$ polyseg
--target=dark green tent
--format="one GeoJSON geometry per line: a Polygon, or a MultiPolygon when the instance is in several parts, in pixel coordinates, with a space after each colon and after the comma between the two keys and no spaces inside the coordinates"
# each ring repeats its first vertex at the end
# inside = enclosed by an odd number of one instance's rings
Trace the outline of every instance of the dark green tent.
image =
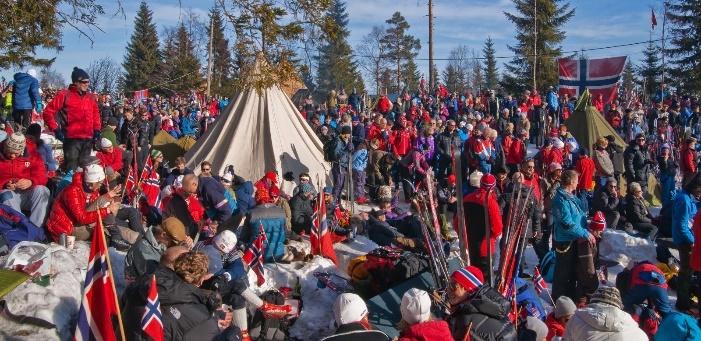
{"type": "Polygon", "coordinates": [[[616,132],[597,109],[591,105],[588,89],[581,97],[574,112],[564,123],[567,127],[569,132],[574,136],[580,146],[585,147],[592,152],[593,146],[598,138],[610,135],[615,136],[615,143],[624,148],[628,145],[616,132]]]}

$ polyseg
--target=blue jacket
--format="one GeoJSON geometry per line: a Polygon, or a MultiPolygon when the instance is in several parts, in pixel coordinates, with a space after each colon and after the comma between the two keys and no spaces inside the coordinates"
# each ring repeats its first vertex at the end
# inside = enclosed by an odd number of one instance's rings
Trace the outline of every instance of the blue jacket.
{"type": "Polygon", "coordinates": [[[13,89],[13,109],[25,110],[30,109],[34,109],[40,98],[39,91],[39,84],[37,79],[26,73],[19,72],[14,75],[14,79],[15,81],[13,89]]]}
{"type": "Polygon", "coordinates": [[[554,110],[558,110],[559,106],[559,103],[557,94],[553,91],[549,91],[547,94],[546,99],[548,106],[554,110]]]}
{"type": "Polygon", "coordinates": [[[666,341],[670,340],[679,341],[686,341],[701,340],[701,329],[695,319],[689,315],[679,312],[672,312],[663,319],[654,338],[655,341],[666,341]]]}
{"type": "Polygon", "coordinates": [[[586,214],[582,208],[580,200],[560,187],[557,190],[552,202],[552,211],[554,223],[554,240],[558,242],[566,242],[573,241],[580,238],[586,238],[589,232],[586,228],[586,214]]]}
{"type": "Polygon", "coordinates": [[[57,162],[53,155],[53,150],[51,146],[45,143],[40,144],[37,149],[37,150],[41,156],[46,165],[47,171],[56,171],[58,167],[57,162]]]}
{"type": "Polygon", "coordinates": [[[367,166],[368,157],[368,153],[366,149],[361,149],[356,151],[353,155],[352,166],[353,170],[358,171],[365,171],[365,170],[367,166]]]}
{"type": "Polygon", "coordinates": [[[235,191],[239,213],[240,214],[246,214],[248,211],[256,206],[254,195],[254,188],[252,182],[246,180],[245,182],[235,187],[235,191]]]}
{"type": "Polygon", "coordinates": [[[232,210],[224,193],[226,190],[222,183],[213,177],[207,177],[201,176],[199,179],[199,197],[206,209],[216,211],[215,215],[211,218],[221,222],[228,220],[232,214],[232,210]]]}
{"type": "Polygon", "coordinates": [[[694,237],[692,229],[692,222],[697,212],[697,203],[695,198],[685,190],[677,195],[674,202],[672,220],[672,235],[674,244],[678,245],[693,244],[694,242],[694,237]]]}

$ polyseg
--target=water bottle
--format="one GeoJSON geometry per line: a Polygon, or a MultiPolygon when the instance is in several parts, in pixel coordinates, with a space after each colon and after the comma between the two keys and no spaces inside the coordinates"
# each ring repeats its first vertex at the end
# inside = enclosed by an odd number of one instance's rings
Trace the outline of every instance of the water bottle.
{"type": "Polygon", "coordinates": [[[61,233],[59,237],[59,244],[65,248],[66,246],[67,248],[67,240],[66,235],[65,233],[61,233]]]}

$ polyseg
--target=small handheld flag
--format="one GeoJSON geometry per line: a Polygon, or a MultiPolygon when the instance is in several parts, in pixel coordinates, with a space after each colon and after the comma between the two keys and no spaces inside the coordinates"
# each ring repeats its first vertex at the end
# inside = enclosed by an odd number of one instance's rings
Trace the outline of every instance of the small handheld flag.
{"type": "Polygon", "coordinates": [[[258,287],[259,286],[265,283],[264,270],[263,266],[264,262],[265,242],[267,242],[267,237],[264,230],[262,223],[259,226],[259,234],[252,244],[245,252],[242,259],[254,272],[256,274],[258,287]]]}
{"type": "Polygon", "coordinates": [[[536,266],[534,272],[533,281],[535,290],[539,295],[548,288],[546,283],[541,274],[538,266],[536,266]]]}
{"type": "Polygon", "coordinates": [[[158,294],[155,274],[152,278],[144,313],[141,320],[141,327],[144,333],[150,337],[154,341],[164,341],[164,332],[163,321],[158,294]]]}

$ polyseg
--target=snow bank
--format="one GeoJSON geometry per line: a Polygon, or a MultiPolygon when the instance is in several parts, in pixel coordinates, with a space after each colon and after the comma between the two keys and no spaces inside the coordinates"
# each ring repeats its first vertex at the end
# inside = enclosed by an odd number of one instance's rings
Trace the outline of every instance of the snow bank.
{"type": "Polygon", "coordinates": [[[646,260],[656,263],[656,247],[654,243],[649,240],[632,236],[625,232],[613,230],[606,230],[603,235],[599,248],[600,258],[605,260],[617,262],[625,268],[632,261],[638,262],[646,260]]]}

